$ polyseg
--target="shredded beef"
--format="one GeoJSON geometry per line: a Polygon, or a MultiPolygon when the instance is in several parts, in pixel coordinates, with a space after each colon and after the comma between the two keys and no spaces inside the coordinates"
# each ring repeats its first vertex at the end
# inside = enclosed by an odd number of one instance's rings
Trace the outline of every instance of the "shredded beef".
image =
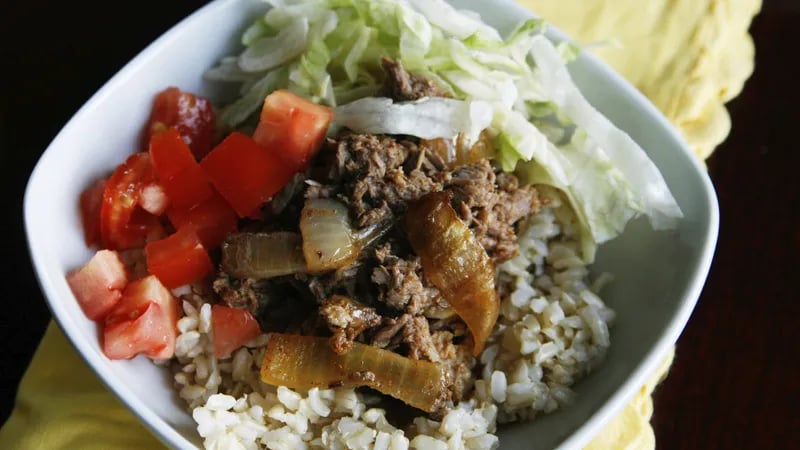
{"type": "Polygon", "coordinates": [[[444,97],[448,96],[447,92],[428,79],[408,73],[399,61],[395,61],[388,58],[382,58],[382,64],[386,77],[384,81],[384,86],[382,94],[391,98],[396,101],[412,101],[427,97],[444,97]]]}
{"type": "Polygon", "coordinates": [[[311,294],[318,304],[329,297],[333,295],[343,295],[355,298],[359,296],[359,289],[358,280],[359,272],[363,267],[359,264],[354,264],[323,274],[314,275],[304,274],[300,274],[296,275],[296,279],[302,283],[306,284],[311,294]]]}
{"type": "Polygon", "coordinates": [[[332,296],[321,303],[319,313],[325,321],[333,335],[331,339],[331,345],[336,354],[341,354],[351,349],[353,341],[365,330],[376,326],[381,323],[381,317],[374,308],[362,305],[347,297],[341,296],[332,296]]]}
{"type": "Polygon", "coordinates": [[[448,377],[450,383],[449,387],[453,401],[461,400],[473,386],[472,375],[472,370],[475,365],[476,361],[467,346],[454,344],[454,335],[448,331],[436,331],[431,336],[431,343],[440,357],[439,361],[447,371],[448,377]]]}
{"type": "Polygon", "coordinates": [[[412,316],[405,314],[396,318],[388,317],[384,317],[383,322],[383,326],[374,333],[371,340],[371,345],[381,348],[396,348],[402,340],[402,336],[400,332],[412,316]]]}
{"type": "Polygon", "coordinates": [[[416,162],[421,156],[420,150],[413,142],[396,140],[390,137],[347,133],[334,140],[329,140],[322,151],[324,160],[328,162],[325,178],[306,192],[306,198],[336,198],[348,204],[358,227],[364,227],[388,221],[403,214],[409,201],[413,201],[432,191],[441,190],[442,185],[434,171],[428,171],[416,166],[416,162]]]}
{"type": "Polygon", "coordinates": [[[264,282],[253,279],[238,279],[232,278],[224,272],[220,272],[213,284],[213,288],[223,302],[229,307],[241,309],[245,309],[255,314],[263,303],[268,303],[268,295],[264,282]]]}
{"type": "Polygon", "coordinates": [[[277,331],[281,332],[298,327],[310,314],[315,306],[308,292],[291,277],[280,277],[266,280],[240,279],[231,278],[227,273],[220,271],[212,285],[213,290],[221,302],[230,307],[249,311],[259,322],[261,329],[265,332],[277,331]]]}
{"type": "Polygon", "coordinates": [[[422,314],[431,307],[440,307],[442,303],[446,303],[441,297],[438,290],[424,279],[424,275],[418,257],[412,255],[406,259],[399,257],[393,252],[391,243],[387,243],[375,251],[375,258],[378,264],[372,271],[371,280],[378,288],[378,300],[400,311],[404,311],[411,314],[422,314]]]}
{"type": "Polygon", "coordinates": [[[440,358],[439,354],[432,340],[429,327],[428,320],[423,316],[413,316],[404,327],[403,332],[403,341],[408,344],[409,348],[408,356],[413,359],[424,360],[439,362],[440,358]]]}
{"type": "Polygon", "coordinates": [[[497,174],[486,160],[478,163],[459,167],[453,173],[445,187],[454,191],[453,206],[460,217],[472,230],[495,264],[499,264],[513,258],[518,252],[517,238],[513,227],[516,222],[538,209],[539,205],[536,190],[531,186],[520,187],[517,179],[514,175],[506,173],[497,174]]]}

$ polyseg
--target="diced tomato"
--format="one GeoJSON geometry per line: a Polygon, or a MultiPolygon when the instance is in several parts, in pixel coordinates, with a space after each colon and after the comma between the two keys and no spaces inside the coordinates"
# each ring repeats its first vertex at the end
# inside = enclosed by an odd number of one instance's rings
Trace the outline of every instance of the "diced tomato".
{"type": "Polygon", "coordinates": [[[157,216],[161,215],[166,211],[168,204],[168,199],[163,187],[160,183],[152,182],[141,187],[140,192],[140,197],[139,202],[143,210],[153,215],[157,216]]]}
{"type": "Polygon", "coordinates": [[[128,248],[141,248],[146,244],[161,239],[166,236],[166,231],[159,217],[149,213],[142,208],[136,207],[133,212],[129,223],[126,228],[131,233],[143,237],[143,241],[137,245],[128,248]]]}
{"type": "Polygon", "coordinates": [[[303,170],[319,149],[323,141],[333,117],[332,109],[309,101],[287,90],[279,90],[267,95],[260,116],[260,120],[254,133],[253,138],[257,143],[275,153],[291,167],[294,172],[303,170]]]}
{"type": "Polygon", "coordinates": [[[195,206],[212,195],[212,190],[210,182],[176,129],[172,128],[152,137],[149,146],[149,152],[155,170],[164,188],[171,205],[180,209],[187,209],[195,206]]]}
{"type": "Polygon", "coordinates": [[[80,197],[80,207],[86,245],[90,247],[100,242],[100,214],[106,182],[106,179],[100,179],[83,191],[80,197]]]}
{"type": "Polygon", "coordinates": [[[152,161],[153,166],[160,179],[168,179],[198,164],[188,146],[183,140],[176,128],[168,128],[162,132],[151,137],[148,148],[152,161]]]}
{"type": "Polygon", "coordinates": [[[150,243],[145,248],[148,271],[159,278],[164,285],[171,289],[200,280],[213,270],[213,266],[207,252],[199,238],[194,227],[190,225],[180,228],[173,234],[161,240],[150,243]]]}
{"type": "Polygon", "coordinates": [[[69,273],[66,279],[82,310],[88,318],[95,321],[103,318],[116,304],[122,296],[122,290],[126,285],[128,281],[125,267],[118,253],[112,250],[100,250],[82,267],[69,273]]]}
{"type": "Polygon", "coordinates": [[[164,131],[171,127],[175,127],[183,139],[188,145],[196,158],[202,158],[211,148],[214,129],[214,113],[210,100],[188,92],[184,92],[175,87],[169,87],[156,96],[151,114],[144,131],[143,138],[143,147],[146,148],[152,136],[164,131]]]}
{"type": "Polygon", "coordinates": [[[155,174],[148,153],[135,153],[118,167],[106,183],[100,215],[100,231],[102,243],[105,248],[116,249],[124,249],[142,246],[145,242],[153,227],[159,225],[157,218],[138,215],[138,220],[132,221],[140,201],[141,188],[155,180],[155,174]]]}
{"type": "Polygon", "coordinates": [[[216,189],[234,209],[240,217],[247,217],[282,188],[287,183],[294,173],[292,169],[272,152],[257,144],[253,139],[239,132],[232,133],[208,154],[201,162],[201,166],[216,189]]]}
{"type": "Polygon", "coordinates": [[[104,326],[103,351],[111,359],[129,359],[141,353],[154,359],[166,359],[173,356],[177,334],[178,303],[169,290],[153,275],[130,283],[125,289],[119,302],[106,317],[104,326]]]}
{"type": "Polygon", "coordinates": [[[258,323],[251,313],[245,310],[233,308],[217,304],[212,306],[211,315],[211,321],[213,329],[213,345],[214,357],[221,358],[228,356],[235,350],[241,347],[246,343],[260,335],[262,332],[258,323]]]}
{"type": "Polygon", "coordinates": [[[188,226],[193,226],[205,248],[209,250],[217,248],[229,233],[236,230],[238,222],[237,214],[231,207],[219,194],[212,190],[212,196],[190,209],[183,209],[171,208],[166,212],[174,227],[178,229],[188,226]]]}

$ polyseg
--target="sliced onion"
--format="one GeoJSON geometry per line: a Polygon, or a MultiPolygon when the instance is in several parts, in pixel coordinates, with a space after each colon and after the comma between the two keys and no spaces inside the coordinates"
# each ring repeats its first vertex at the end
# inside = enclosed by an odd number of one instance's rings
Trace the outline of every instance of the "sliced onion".
{"type": "Polygon", "coordinates": [[[273,333],[268,341],[261,369],[261,378],[265,383],[297,389],[367,386],[398,399],[416,408],[429,412],[439,408],[448,397],[447,378],[439,365],[432,362],[411,359],[383,349],[354,342],[352,349],[342,354],[337,354],[332,350],[328,338],[273,333]]]}
{"type": "Polygon", "coordinates": [[[420,145],[440,157],[445,164],[450,168],[454,168],[459,166],[477,163],[484,159],[495,157],[495,151],[492,139],[488,132],[484,130],[478,137],[474,143],[470,143],[462,132],[455,138],[440,138],[427,140],[423,139],[420,140],[420,145]]]}
{"type": "Polygon", "coordinates": [[[349,222],[347,206],[335,200],[327,199],[308,199],[301,213],[300,226],[303,241],[302,248],[309,271],[316,272],[331,270],[348,265],[356,260],[359,250],[349,222]]]}
{"type": "Polygon", "coordinates": [[[473,353],[477,356],[482,350],[497,320],[500,304],[495,285],[495,268],[490,258],[470,229],[460,220],[450,204],[452,193],[447,191],[428,194],[409,206],[405,224],[408,237],[414,252],[419,256],[425,275],[440,291],[444,297],[466,324],[472,334],[474,343],[473,353]]]}
{"type": "Polygon", "coordinates": [[[222,247],[222,270],[236,278],[251,278],[260,279],[305,272],[306,266],[301,247],[301,239],[298,234],[286,232],[277,232],[273,233],[239,233],[228,235],[222,247]]]}

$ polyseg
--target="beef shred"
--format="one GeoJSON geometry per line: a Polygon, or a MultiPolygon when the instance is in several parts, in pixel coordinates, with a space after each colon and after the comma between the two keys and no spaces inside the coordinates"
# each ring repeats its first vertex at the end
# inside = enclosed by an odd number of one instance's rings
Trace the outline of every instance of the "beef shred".
{"type": "Polygon", "coordinates": [[[386,76],[384,81],[383,94],[398,102],[403,101],[411,101],[420,99],[426,97],[443,97],[448,96],[447,92],[431,81],[423,77],[411,74],[407,72],[399,61],[395,61],[388,58],[382,58],[382,66],[386,76]]]}
{"type": "MultiPolygon", "coordinates": [[[[425,142],[401,136],[369,135],[345,131],[326,141],[305,178],[303,189],[294,188],[281,201],[281,214],[297,214],[307,198],[329,198],[339,200],[348,206],[353,227],[358,228],[391,224],[390,232],[364,250],[354,265],[327,274],[296,274],[290,283],[281,284],[283,291],[278,295],[273,284],[252,280],[233,280],[222,272],[213,285],[221,301],[231,306],[249,309],[259,316],[271,316],[270,324],[284,319],[273,307],[283,305],[276,298],[304,298],[314,305],[309,311],[297,313],[304,322],[297,329],[307,333],[330,335],[333,349],[339,353],[346,352],[357,341],[394,351],[411,358],[440,363],[445,369],[452,400],[459,401],[470,389],[475,360],[464,341],[469,338],[466,327],[427,278],[400,225],[408,204],[431,192],[449,190],[453,192],[452,207],[474,234],[494,263],[499,264],[514,257],[518,251],[515,223],[538,209],[539,203],[535,188],[521,185],[514,175],[497,170],[486,160],[451,168],[425,142]],[[287,294],[286,287],[296,292],[287,294]]],[[[398,101],[416,100],[425,97],[447,95],[446,91],[424,78],[408,73],[399,62],[384,59],[381,63],[386,74],[383,93],[398,101]]],[[[275,221],[281,224],[291,224],[292,220],[285,217],[275,221]]]]}

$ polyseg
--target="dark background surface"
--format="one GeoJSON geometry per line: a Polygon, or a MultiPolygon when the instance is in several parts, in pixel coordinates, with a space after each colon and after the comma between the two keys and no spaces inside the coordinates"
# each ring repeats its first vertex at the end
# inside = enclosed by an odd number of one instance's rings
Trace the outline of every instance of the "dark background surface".
{"type": "MultiPolygon", "coordinates": [[[[733,124],[731,135],[707,163],[719,197],[721,214],[719,243],[707,285],[677,347],[677,356],[669,377],[656,391],[654,424],[658,448],[714,448],[737,449],[790,448],[800,443],[800,366],[799,353],[800,297],[797,292],[800,243],[800,72],[796,65],[800,40],[800,0],[767,0],[750,29],[756,43],[756,70],[742,94],[729,105],[733,124]]],[[[25,183],[37,159],[61,127],[98,88],[151,41],[205,2],[200,1],[160,2],[153,0],[117,3],[85,2],[26,2],[7,0],[0,2],[0,156],[2,160],[3,243],[0,326],[0,423],[4,422],[13,405],[15,389],[50,317],[32,271],[22,224],[22,202],[25,183]]]]}

